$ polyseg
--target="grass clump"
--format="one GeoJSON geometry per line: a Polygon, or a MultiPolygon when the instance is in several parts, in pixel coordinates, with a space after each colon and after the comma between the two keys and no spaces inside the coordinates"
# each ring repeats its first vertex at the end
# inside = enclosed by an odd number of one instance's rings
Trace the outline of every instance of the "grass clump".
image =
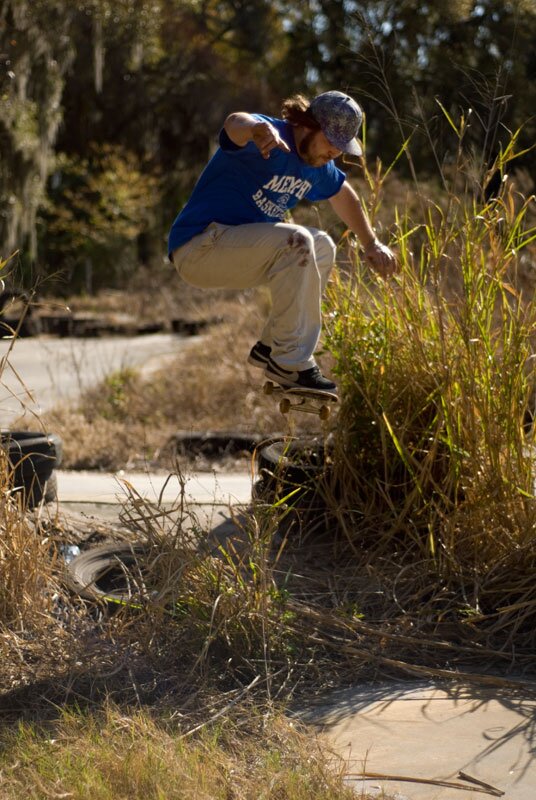
{"type": "Polygon", "coordinates": [[[533,355],[535,320],[531,297],[524,296],[517,275],[522,255],[529,255],[535,239],[534,198],[517,196],[512,182],[505,182],[500,196],[485,201],[468,192],[449,195],[443,207],[430,203],[423,223],[398,216],[396,235],[399,246],[400,274],[392,280],[373,279],[357,265],[354,279],[341,278],[330,285],[328,342],[343,395],[336,425],[332,477],[332,505],[354,554],[384,574],[399,608],[405,608],[418,624],[465,620],[465,635],[477,637],[484,630],[499,647],[533,651],[536,610],[535,573],[536,557],[533,429],[528,427],[533,386],[533,355]]]}
{"type": "Polygon", "coordinates": [[[53,596],[58,587],[55,578],[54,556],[51,555],[48,543],[37,536],[34,528],[24,511],[21,500],[11,493],[12,487],[11,470],[4,453],[0,452],[0,626],[17,631],[37,630],[48,619],[53,603],[53,596]]]}
{"type": "Polygon", "coordinates": [[[346,800],[355,795],[345,787],[337,770],[328,768],[318,748],[280,717],[274,717],[267,722],[252,709],[242,709],[243,716],[192,738],[182,736],[172,722],[158,721],[150,713],[140,711],[129,713],[109,705],[101,711],[85,714],[64,712],[56,722],[47,726],[25,723],[2,732],[0,739],[0,766],[3,776],[3,797],[7,800],[29,797],[39,800],[51,797],[68,797],[74,800],[116,800],[122,798],[153,800],[187,800],[195,798],[254,800],[285,797],[289,800],[346,800]]]}

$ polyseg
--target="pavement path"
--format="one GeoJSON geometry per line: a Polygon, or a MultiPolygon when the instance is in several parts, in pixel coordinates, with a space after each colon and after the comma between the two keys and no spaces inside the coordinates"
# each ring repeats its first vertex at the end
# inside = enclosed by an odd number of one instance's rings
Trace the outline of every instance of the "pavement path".
{"type": "MultiPolygon", "coordinates": [[[[182,487],[177,476],[164,473],[132,472],[120,470],[116,473],[103,473],[91,471],[72,471],[56,470],[58,486],[58,500],[62,506],[76,504],[92,504],[96,506],[112,506],[112,513],[131,496],[138,497],[152,503],[160,502],[164,506],[175,506],[180,499],[182,487]]],[[[184,491],[184,499],[187,504],[224,506],[228,508],[235,505],[248,504],[251,499],[252,477],[248,472],[219,474],[215,473],[201,473],[185,476],[184,491]]]]}
{"type": "Polygon", "coordinates": [[[175,334],[161,333],[128,337],[121,336],[90,338],[58,338],[43,336],[13,340],[8,338],[0,339],[0,428],[8,428],[25,410],[38,415],[59,403],[75,399],[82,390],[103,380],[106,375],[125,367],[138,367],[146,374],[164,364],[167,359],[171,359],[183,348],[199,337],[182,337],[175,334]]]}
{"type": "Polygon", "coordinates": [[[132,509],[143,530],[143,520],[150,516],[155,507],[163,511],[168,522],[179,519],[185,524],[199,528],[207,533],[207,540],[212,541],[216,548],[220,542],[231,539],[235,542],[244,539],[241,526],[242,512],[251,504],[252,477],[249,472],[219,474],[213,473],[198,473],[184,477],[183,487],[177,476],[163,473],[135,472],[120,471],[116,473],[81,472],[57,470],[58,500],[57,511],[69,520],[68,525],[76,527],[76,519],[93,520],[105,525],[116,525],[120,520],[124,507],[132,509]],[[183,506],[188,511],[185,519],[183,513],[183,506]],[[181,498],[184,490],[184,505],[181,498]]]}
{"type": "Polygon", "coordinates": [[[325,698],[319,706],[299,716],[318,727],[332,748],[343,758],[350,783],[360,796],[361,790],[382,798],[382,790],[386,795],[413,800],[482,800],[494,796],[478,790],[477,785],[459,778],[460,771],[504,792],[504,800],[536,800],[536,697],[518,696],[512,691],[467,685],[440,686],[429,683],[390,683],[364,685],[333,693],[325,698]],[[357,776],[363,771],[392,776],[402,776],[414,779],[444,781],[464,785],[466,789],[441,786],[413,781],[374,779],[364,781],[357,776]]]}

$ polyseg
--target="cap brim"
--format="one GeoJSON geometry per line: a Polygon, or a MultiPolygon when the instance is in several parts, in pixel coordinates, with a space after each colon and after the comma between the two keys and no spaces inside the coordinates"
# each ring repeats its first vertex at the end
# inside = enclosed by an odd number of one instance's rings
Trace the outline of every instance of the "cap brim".
{"type": "Polygon", "coordinates": [[[343,142],[337,141],[333,139],[329,139],[330,143],[335,147],[345,154],[356,156],[363,156],[363,150],[362,145],[359,139],[355,138],[347,142],[343,142]]]}
{"type": "Polygon", "coordinates": [[[353,138],[350,142],[349,141],[343,149],[346,154],[357,156],[363,156],[363,151],[361,142],[357,138],[353,138]]]}

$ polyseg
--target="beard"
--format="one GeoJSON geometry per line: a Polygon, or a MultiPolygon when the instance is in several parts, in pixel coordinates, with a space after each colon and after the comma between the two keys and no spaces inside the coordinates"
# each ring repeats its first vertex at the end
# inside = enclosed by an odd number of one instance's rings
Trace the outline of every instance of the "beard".
{"type": "Polygon", "coordinates": [[[297,148],[300,158],[307,164],[314,167],[323,166],[327,161],[325,158],[312,155],[311,152],[312,145],[316,135],[317,131],[311,129],[303,138],[297,148]]]}

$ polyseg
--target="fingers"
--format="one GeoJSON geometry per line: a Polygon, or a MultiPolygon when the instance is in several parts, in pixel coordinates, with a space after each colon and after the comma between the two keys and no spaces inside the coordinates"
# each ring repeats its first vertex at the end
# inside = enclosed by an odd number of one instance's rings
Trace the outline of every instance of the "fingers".
{"type": "Polygon", "coordinates": [[[270,152],[277,147],[285,152],[290,152],[290,147],[282,140],[277,131],[273,126],[268,123],[259,123],[253,127],[252,137],[254,142],[264,159],[269,158],[270,152]]]}
{"type": "Polygon", "coordinates": [[[398,262],[394,258],[391,260],[383,260],[378,264],[376,266],[377,271],[384,277],[389,277],[397,273],[399,269],[398,262]]]}
{"type": "Polygon", "coordinates": [[[398,264],[396,259],[393,254],[385,255],[387,254],[382,254],[378,259],[376,263],[377,268],[384,274],[390,275],[397,271],[398,264]]]}
{"type": "Polygon", "coordinates": [[[376,242],[366,250],[365,255],[368,261],[375,270],[383,277],[389,277],[398,271],[398,262],[395,256],[389,248],[379,242],[376,242]]]}
{"type": "Polygon", "coordinates": [[[278,136],[266,138],[264,141],[258,142],[254,140],[261,154],[265,159],[269,158],[270,152],[274,149],[278,148],[286,152],[290,152],[290,147],[278,136]]]}
{"type": "Polygon", "coordinates": [[[384,278],[390,277],[398,272],[398,264],[396,260],[393,262],[386,263],[384,262],[375,266],[376,271],[384,278]]]}

